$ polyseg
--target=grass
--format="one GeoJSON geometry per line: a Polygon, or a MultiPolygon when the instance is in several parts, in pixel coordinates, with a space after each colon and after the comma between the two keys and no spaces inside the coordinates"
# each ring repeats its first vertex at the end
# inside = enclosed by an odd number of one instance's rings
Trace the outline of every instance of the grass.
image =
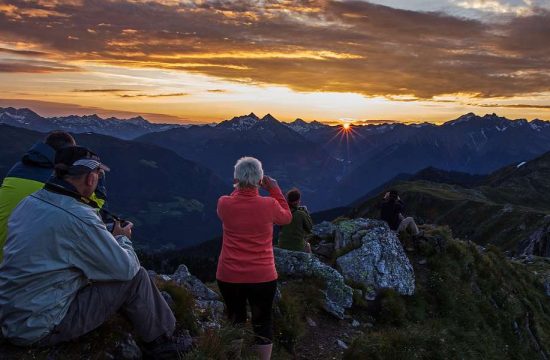
{"type": "Polygon", "coordinates": [[[305,279],[304,281],[298,282],[289,282],[281,291],[281,298],[277,306],[279,311],[275,311],[274,324],[275,343],[290,353],[294,353],[295,348],[298,343],[305,333],[306,327],[306,322],[305,318],[307,315],[311,316],[317,312],[322,308],[321,302],[324,296],[319,290],[325,287],[323,283],[316,279],[305,279]]]}
{"type": "Polygon", "coordinates": [[[243,360],[256,359],[256,355],[252,353],[250,349],[253,342],[253,333],[245,328],[240,328],[229,325],[225,325],[221,329],[213,330],[215,329],[208,330],[199,337],[194,350],[184,356],[184,360],[230,360],[235,359],[243,360]]]}
{"type": "Polygon", "coordinates": [[[171,297],[174,302],[172,309],[179,325],[183,328],[188,330],[193,335],[197,335],[199,331],[197,320],[193,311],[195,307],[195,301],[194,297],[187,289],[170,282],[161,282],[157,285],[160,291],[166,291],[171,297]]]}
{"type": "Polygon", "coordinates": [[[357,337],[345,354],[345,359],[540,359],[543,353],[548,356],[550,349],[550,303],[543,293],[540,283],[525,266],[510,262],[497,247],[490,247],[484,252],[479,252],[474,244],[453,240],[449,230],[444,228],[434,228],[426,232],[428,236],[444,236],[447,245],[443,254],[429,248],[433,242],[424,242],[419,254],[414,254],[413,259],[417,281],[417,290],[415,296],[403,297],[390,290],[383,291],[363,312],[376,318],[376,326],[363,336],[357,337]],[[427,264],[421,267],[416,264],[417,257],[427,257],[427,264]]]}

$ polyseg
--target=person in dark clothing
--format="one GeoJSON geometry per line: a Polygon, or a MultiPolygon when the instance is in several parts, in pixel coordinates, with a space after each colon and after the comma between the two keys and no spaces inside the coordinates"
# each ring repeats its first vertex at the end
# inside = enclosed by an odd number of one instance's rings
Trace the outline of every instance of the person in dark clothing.
{"type": "MultiPolygon", "coordinates": [[[[35,143],[9,171],[4,179],[0,188],[0,262],[3,257],[3,248],[7,238],[7,225],[8,219],[15,208],[25,197],[43,188],[44,184],[53,176],[54,160],[57,151],[68,146],[73,146],[76,144],[75,140],[69,133],[62,131],[53,131],[48,134],[43,142],[35,143]]],[[[105,204],[106,198],[105,180],[101,179],[95,192],[91,198],[103,208],[105,204]]]]}
{"type": "Polygon", "coordinates": [[[311,231],[313,226],[313,222],[309,213],[305,206],[300,206],[301,195],[299,189],[291,189],[286,195],[289,206],[292,213],[292,222],[287,225],[281,226],[278,242],[279,248],[295,251],[301,251],[311,253],[311,245],[306,241],[306,237],[311,231]]]}
{"type": "Polygon", "coordinates": [[[404,217],[403,212],[405,207],[399,196],[398,192],[395,190],[391,190],[385,194],[384,199],[380,206],[381,215],[381,219],[387,222],[390,228],[391,229],[398,232],[409,231],[415,236],[421,235],[421,233],[412,217],[404,217]]]}

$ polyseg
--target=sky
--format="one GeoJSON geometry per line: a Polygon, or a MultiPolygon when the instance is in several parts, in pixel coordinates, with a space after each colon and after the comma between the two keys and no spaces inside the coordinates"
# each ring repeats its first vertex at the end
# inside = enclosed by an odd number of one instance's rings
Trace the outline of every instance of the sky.
{"type": "Polygon", "coordinates": [[[479,114],[494,113],[511,118],[550,119],[550,0],[378,0],[374,1],[320,0],[240,0],[0,0],[0,106],[29,107],[44,116],[97,113],[102,116],[132,117],[139,114],[154,122],[213,122],[252,112],[261,115],[270,113],[284,122],[298,118],[330,122],[387,120],[441,123],[471,111],[479,114]]]}

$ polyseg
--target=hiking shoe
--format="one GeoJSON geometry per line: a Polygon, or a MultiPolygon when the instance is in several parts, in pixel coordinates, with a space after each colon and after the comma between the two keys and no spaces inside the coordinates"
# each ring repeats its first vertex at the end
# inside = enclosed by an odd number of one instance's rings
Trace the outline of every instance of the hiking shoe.
{"type": "Polygon", "coordinates": [[[168,336],[164,335],[151,342],[146,344],[143,350],[144,359],[167,360],[178,360],[182,359],[184,354],[190,351],[192,346],[192,338],[189,336],[168,336]]]}

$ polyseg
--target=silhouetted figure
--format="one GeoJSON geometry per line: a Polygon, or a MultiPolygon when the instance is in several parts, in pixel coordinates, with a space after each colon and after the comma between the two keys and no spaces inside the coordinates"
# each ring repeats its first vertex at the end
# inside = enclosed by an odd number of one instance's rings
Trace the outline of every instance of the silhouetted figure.
{"type": "Polygon", "coordinates": [[[422,235],[412,217],[404,217],[403,212],[405,207],[399,196],[398,192],[395,189],[385,193],[384,200],[380,205],[381,217],[382,220],[386,221],[391,229],[398,232],[410,231],[413,236],[417,236],[422,235]]]}

